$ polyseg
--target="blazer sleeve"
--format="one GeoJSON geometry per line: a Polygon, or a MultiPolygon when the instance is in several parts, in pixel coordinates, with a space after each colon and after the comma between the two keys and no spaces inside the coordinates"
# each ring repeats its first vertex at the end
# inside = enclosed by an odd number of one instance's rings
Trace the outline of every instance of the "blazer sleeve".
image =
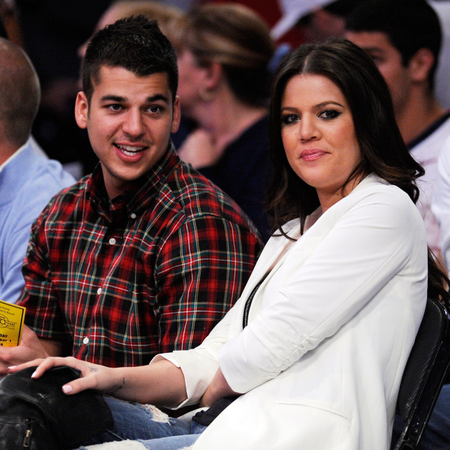
{"type": "Polygon", "coordinates": [[[218,356],[220,349],[228,338],[230,325],[233,315],[237,312],[234,306],[215,327],[201,345],[193,349],[169,352],[157,355],[151,362],[152,363],[164,358],[170,361],[177,367],[181,368],[184,376],[187,399],[175,408],[176,409],[191,405],[195,405],[199,402],[213,378],[219,367],[218,356]]]}
{"type": "Polygon", "coordinates": [[[224,344],[219,352],[219,364],[230,387],[237,392],[244,393],[275,377],[335,333],[367,304],[387,283],[407,266],[412,254],[416,255],[417,264],[413,265],[416,274],[401,273],[414,279],[426,278],[427,247],[424,226],[417,209],[407,196],[398,189],[387,189],[381,188],[355,202],[348,210],[341,214],[339,202],[327,211],[319,220],[334,221],[325,236],[315,237],[319,242],[307,258],[300,254],[308,245],[300,241],[314,238],[314,229],[320,229],[318,221],[293,247],[284,263],[292,266],[284,268],[286,282],[282,284],[273,299],[268,299],[261,310],[243,331],[224,344]],[[297,258],[305,260],[300,267],[295,267],[297,258]]]}

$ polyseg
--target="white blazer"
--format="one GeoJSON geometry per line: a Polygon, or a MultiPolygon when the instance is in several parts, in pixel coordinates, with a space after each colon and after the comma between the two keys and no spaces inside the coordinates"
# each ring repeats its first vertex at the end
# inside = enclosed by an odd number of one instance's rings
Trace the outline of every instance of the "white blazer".
{"type": "MultiPolygon", "coordinates": [[[[266,245],[240,299],[197,349],[162,355],[183,369],[189,399],[180,406],[198,403],[219,365],[231,388],[242,395],[216,418],[195,443],[194,450],[288,450],[388,450],[390,442],[397,395],[403,371],[424,312],[427,292],[427,248],[425,228],[418,210],[406,194],[398,188],[369,175],[346,197],[327,210],[281,258],[257,291],[250,310],[249,325],[243,330],[243,311],[249,294],[281,253],[287,242],[285,237],[272,237],[266,245]]],[[[285,225],[291,236],[299,232],[298,220],[285,225]]]]}

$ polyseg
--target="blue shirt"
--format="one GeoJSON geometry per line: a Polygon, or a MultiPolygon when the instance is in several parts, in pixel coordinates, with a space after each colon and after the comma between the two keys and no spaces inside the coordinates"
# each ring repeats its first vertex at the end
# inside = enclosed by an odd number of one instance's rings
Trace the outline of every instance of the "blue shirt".
{"type": "Polygon", "coordinates": [[[24,281],[21,270],[30,234],[31,225],[52,197],[62,189],[69,186],[75,182],[72,176],[65,172],[59,162],[37,155],[32,146],[31,139],[9,159],[0,172],[0,299],[12,303],[16,302],[24,285],[24,281]]]}

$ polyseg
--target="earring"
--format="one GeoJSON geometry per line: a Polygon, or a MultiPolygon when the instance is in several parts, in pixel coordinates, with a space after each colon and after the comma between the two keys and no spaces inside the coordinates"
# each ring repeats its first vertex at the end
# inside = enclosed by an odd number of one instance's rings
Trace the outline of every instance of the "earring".
{"type": "Polygon", "coordinates": [[[206,89],[208,88],[200,88],[199,93],[200,98],[204,101],[207,102],[209,102],[213,100],[215,96],[214,92],[211,90],[206,89]]]}

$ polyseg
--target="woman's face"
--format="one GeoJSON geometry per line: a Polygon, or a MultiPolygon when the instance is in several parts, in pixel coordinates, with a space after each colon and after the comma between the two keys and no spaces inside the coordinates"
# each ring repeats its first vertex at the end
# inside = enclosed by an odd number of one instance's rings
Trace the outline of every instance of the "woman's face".
{"type": "Polygon", "coordinates": [[[178,92],[183,115],[190,117],[195,119],[195,106],[200,100],[200,92],[202,88],[206,72],[206,69],[201,67],[197,64],[194,56],[191,51],[185,48],[177,54],[179,77],[178,92]]]}
{"type": "MultiPolygon", "coordinates": [[[[323,212],[343,197],[341,188],[361,160],[361,153],[356,135],[351,111],[347,102],[340,89],[326,77],[319,75],[297,75],[290,79],[287,83],[281,104],[281,136],[288,161],[292,169],[302,180],[316,189],[323,212]]],[[[345,194],[348,194],[357,183],[352,183],[346,189],[345,194]]]]}

